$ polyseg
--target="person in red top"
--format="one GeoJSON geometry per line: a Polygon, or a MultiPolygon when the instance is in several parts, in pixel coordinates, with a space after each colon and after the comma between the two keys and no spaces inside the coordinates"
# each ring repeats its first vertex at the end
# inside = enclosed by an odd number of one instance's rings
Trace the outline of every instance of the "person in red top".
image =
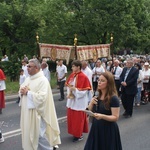
{"type": "Polygon", "coordinates": [[[68,78],[66,82],[67,90],[67,115],[68,133],[72,135],[73,135],[73,142],[81,141],[83,138],[82,134],[83,132],[86,133],[88,132],[88,125],[87,116],[83,110],[85,110],[88,105],[89,99],[90,97],[90,100],[92,96],[90,90],[91,90],[91,86],[90,82],[88,78],[81,70],[82,64],[80,61],[76,60],[72,62],[72,69],[73,71],[68,78]]]}
{"type": "Polygon", "coordinates": [[[0,114],[2,114],[2,108],[5,108],[5,100],[4,91],[6,88],[5,82],[6,78],[4,73],[0,68],[0,114]]]}

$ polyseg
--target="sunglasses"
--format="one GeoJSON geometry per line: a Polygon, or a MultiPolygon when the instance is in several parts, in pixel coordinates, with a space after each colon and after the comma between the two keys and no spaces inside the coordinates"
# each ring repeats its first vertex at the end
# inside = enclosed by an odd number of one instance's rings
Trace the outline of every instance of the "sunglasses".
{"type": "Polygon", "coordinates": [[[36,66],[32,66],[28,65],[27,67],[29,68],[34,67],[36,66]]]}

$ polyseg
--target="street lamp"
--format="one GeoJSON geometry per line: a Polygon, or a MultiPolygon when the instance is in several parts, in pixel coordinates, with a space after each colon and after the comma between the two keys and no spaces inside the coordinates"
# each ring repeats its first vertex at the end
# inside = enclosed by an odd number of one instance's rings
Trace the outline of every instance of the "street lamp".
{"type": "Polygon", "coordinates": [[[74,40],[75,52],[75,61],[77,58],[77,42],[78,38],[77,40],[77,34],[74,34],[74,40]]]}

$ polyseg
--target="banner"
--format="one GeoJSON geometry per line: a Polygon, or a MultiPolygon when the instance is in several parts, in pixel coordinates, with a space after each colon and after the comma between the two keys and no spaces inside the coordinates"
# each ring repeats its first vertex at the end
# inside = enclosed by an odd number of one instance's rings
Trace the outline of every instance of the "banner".
{"type": "MultiPolygon", "coordinates": [[[[49,57],[51,60],[62,59],[64,60],[65,59],[67,64],[68,64],[70,59],[74,59],[75,57],[75,48],[74,46],[64,45],[49,44],[39,43],[40,53],[40,57],[49,57]]],[[[100,45],[96,45],[78,46],[76,47],[77,59],[83,61],[81,60],[86,60],[93,59],[95,61],[99,58],[106,57],[110,57],[110,44],[98,44],[100,45]]]]}
{"type": "Polygon", "coordinates": [[[79,60],[87,60],[92,59],[97,60],[99,58],[105,57],[109,57],[110,55],[110,44],[98,44],[100,45],[95,45],[79,46],[77,48],[77,56],[79,60]]]}
{"type": "Polygon", "coordinates": [[[73,47],[74,46],[61,45],[49,44],[39,43],[40,52],[40,56],[41,58],[44,57],[49,57],[50,59],[55,61],[57,59],[62,59],[64,60],[65,58],[67,65],[69,62],[71,52],[71,50],[73,47]]]}

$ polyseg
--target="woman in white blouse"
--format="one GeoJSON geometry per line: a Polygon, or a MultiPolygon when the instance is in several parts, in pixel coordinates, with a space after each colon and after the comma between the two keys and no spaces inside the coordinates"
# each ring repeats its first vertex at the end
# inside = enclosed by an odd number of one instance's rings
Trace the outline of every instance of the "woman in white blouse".
{"type": "Polygon", "coordinates": [[[144,78],[142,70],[141,65],[137,63],[136,65],[135,63],[135,67],[139,70],[139,75],[137,81],[137,87],[138,91],[135,97],[135,105],[140,106],[141,98],[141,92],[143,88],[143,80],[144,78]]]}

